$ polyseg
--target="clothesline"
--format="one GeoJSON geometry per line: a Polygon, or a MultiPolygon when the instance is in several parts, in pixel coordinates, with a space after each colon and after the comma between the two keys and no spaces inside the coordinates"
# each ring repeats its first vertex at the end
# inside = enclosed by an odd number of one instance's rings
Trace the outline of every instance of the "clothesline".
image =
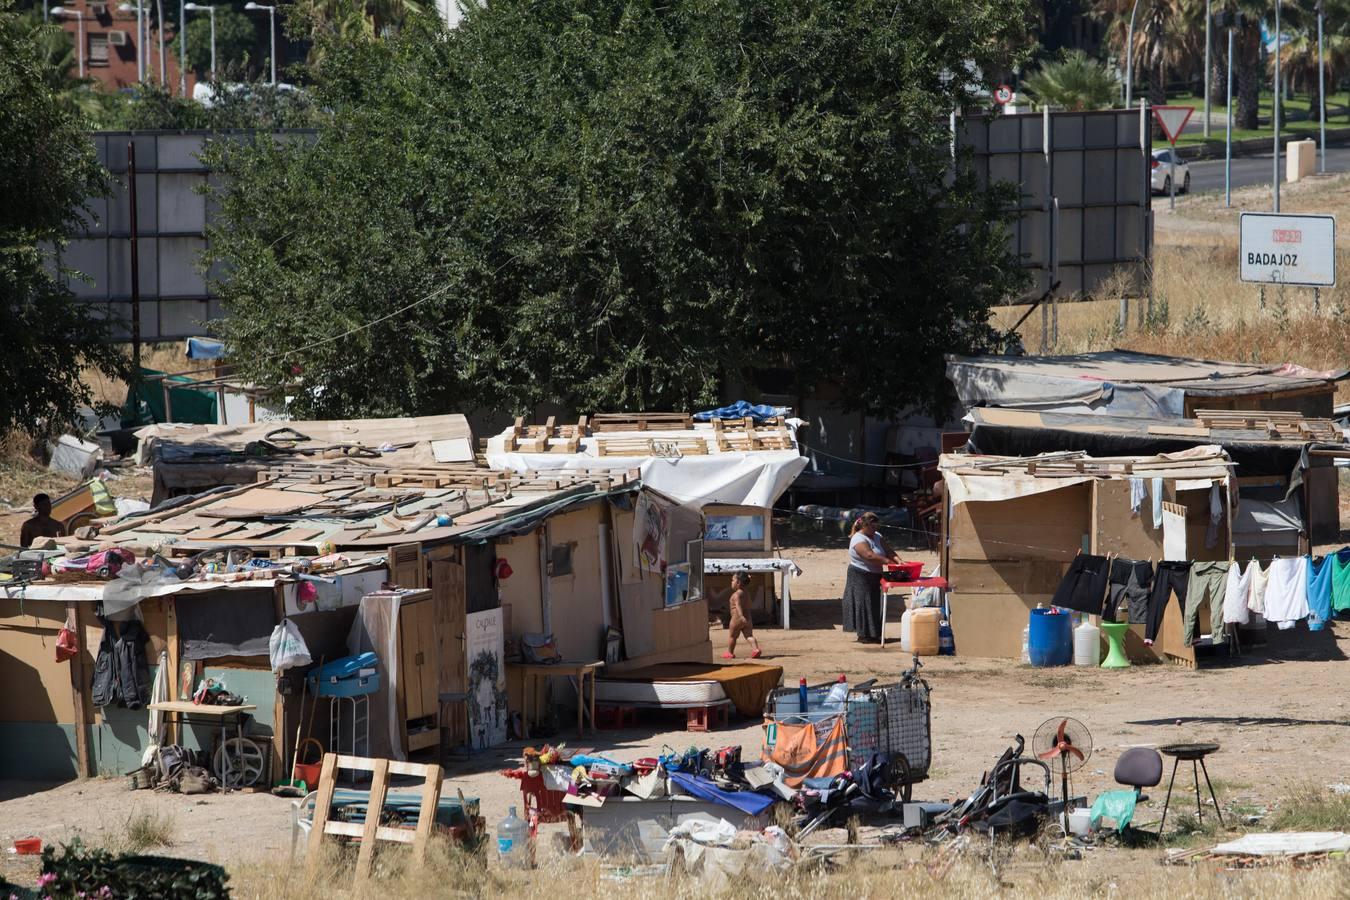
{"type": "Polygon", "coordinates": [[[1183,612],[1183,643],[1199,643],[1198,624],[1200,608],[1208,607],[1211,643],[1227,642],[1226,625],[1250,625],[1253,614],[1285,631],[1306,618],[1310,631],[1322,630],[1336,612],[1350,611],[1350,547],[1319,557],[1309,555],[1277,558],[1264,568],[1258,562],[1208,561],[1145,561],[1081,553],[1072,561],[1051,602],[1056,606],[1113,620],[1124,607],[1131,623],[1144,624],[1146,643],[1155,640],[1168,602],[1175,596],[1183,612]]]}

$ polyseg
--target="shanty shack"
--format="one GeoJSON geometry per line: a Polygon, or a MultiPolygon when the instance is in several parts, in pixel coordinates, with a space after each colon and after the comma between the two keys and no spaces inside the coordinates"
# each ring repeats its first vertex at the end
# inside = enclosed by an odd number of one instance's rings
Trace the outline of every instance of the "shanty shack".
{"type": "MultiPolygon", "coordinates": [[[[1233,558],[1232,521],[1235,493],[1231,459],[1216,446],[1199,446],[1178,453],[1149,456],[1093,457],[1076,450],[1030,457],[1004,457],[959,453],[942,455],[939,464],[946,487],[947,508],[943,524],[942,565],[949,584],[950,619],[960,653],[964,656],[1018,658],[1031,609],[1050,604],[1072,561],[1080,554],[1116,554],[1135,560],[1227,560],[1233,558]]],[[[1175,603],[1167,603],[1158,642],[1146,648],[1142,625],[1131,625],[1125,645],[1132,656],[1195,660],[1195,649],[1182,642],[1181,615],[1175,603]]]]}
{"type": "Polygon", "coordinates": [[[1096,457],[1174,453],[1199,445],[1219,445],[1234,463],[1237,502],[1233,537],[1238,552],[1260,556],[1306,552],[1310,543],[1334,540],[1340,530],[1337,458],[1350,457],[1350,446],[1332,420],[1307,417],[1299,413],[1261,411],[1199,411],[1193,419],[1159,418],[1012,409],[978,408],[967,413],[969,453],[997,456],[1031,456],[1062,451],[1077,451],[1096,457]]]}
{"type": "MultiPolygon", "coordinates": [[[[643,485],[675,501],[682,510],[702,517],[704,559],[766,560],[773,556],[772,508],[808,464],[797,443],[798,421],[786,415],[701,421],[688,412],[659,413],[601,413],[564,424],[552,418],[541,424],[526,424],[522,419],[486,441],[486,460],[493,467],[524,472],[617,472],[636,468],[643,485]]],[[[751,574],[751,610],[767,617],[776,599],[773,568],[751,574]]],[[[728,586],[730,574],[708,574],[705,585],[712,592],[728,586]]]]}
{"type": "Polygon", "coordinates": [[[1126,417],[1191,418],[1202,410],[1252,410],[1296,412],[1312,418],[1330,418],[1337,382],[1347,377],[1347,370],[1315,371],[1301,366],[1224,362],[1118,350],[1058,356],[947,356],[947,373],[965,410],[983,407],[1017,408],[1050,412],[1087,412],[1126,417]]]}
{"type": "MultiPolygon", "coordinates": [[[[561,656],[640,665],[668,660],[710,661],[707,604],[696,587],[672,598],[653,562],[678,567],[699,540],[701,523],[627,471],[522,473],[435,463],[406,467],[295,456],[252,471],[256,482],[177,497],[146,512],[109,521],[85,539],[65,539],[46,561],[51,572],[29,572],[0,584],[0,678],[14,687],[0,703],[0,768],[27,777],[56,778],[137,769],[160,727],[138,702],[93,706],[91,688],[95,657],[107,629],[121,636],[132,619],[149,635],[144,651],[150,676],[165,673],[164,697],[180,700],[211,678],[253,706],[243,737],[257,747],[272,780],[280,779],[299,724],[312,716],[314,736],[329,735],[329,703],[314,703],[302,721],[303,681],[270,671],[268,638],[286,620],[300,632],[315,663],[367,649],[378,652],[382,685],[371,701],[369,735],[360,750],[398,757],[432,747],[493,744],[505,739],[512,714],[522,709],[522,687],[506,658],[527,633],[551,632],[561,656]],[[79,649],[69,661],[56,649],[68,627],[79,649]],[[120,569],[97,563],[110,552],[128,559],[120,569]],[[660,528],[638,527],[646,519],[659,519],[660,528]]],[[[211,727],[190,724],[164,738],[213,753],[228,740],[211,727]]],[[[536,711],[572,702],[560,686],[552,704],[531,703],[536,711]]]]}
{"type": "Polygon", "coordinates": [[[264,422],[233,425],[212,425],[171,423],[146,426],[137,430],[137,463],[152,466],[154,479],[153,503],[222,486],[254,483],[259,472],[290,462],[339,464],[355,469],[475,464],[474,438],[467,419],[459,413],[411,418],[264,422]]]}

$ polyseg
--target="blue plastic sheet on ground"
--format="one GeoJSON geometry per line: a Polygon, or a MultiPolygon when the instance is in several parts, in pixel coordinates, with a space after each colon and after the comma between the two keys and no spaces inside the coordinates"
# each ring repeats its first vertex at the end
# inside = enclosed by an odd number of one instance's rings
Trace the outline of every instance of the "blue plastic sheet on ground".
{"type": "Polygon", "coordinates": [[[775,801],[772,797],[748,791],[723,791],[708,779],[682,772],[670,772],[670,778],[685,791],[699,798],[731,807],[753,816],[758,815],[770,807],[775,801]]]}
{"type": "Polygon", "coordinates": [[[774,417],[785,414],[784,409],[768,405],[752,405],[743,399],[727,406],[711,410],[707,410],[695,413],[692,418],[696,421],[710,421],[714,419],[741,419],[748,416],[758,423],[774,417]]]}

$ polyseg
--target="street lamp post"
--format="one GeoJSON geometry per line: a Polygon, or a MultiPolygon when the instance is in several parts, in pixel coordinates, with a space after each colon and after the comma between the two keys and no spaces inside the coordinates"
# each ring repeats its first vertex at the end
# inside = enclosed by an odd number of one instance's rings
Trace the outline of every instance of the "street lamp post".
{"type": "Polygon", "coordinates": [[[1274,88],[1273,107],[1273,174],[1272,181],[1273,203],[1273,212],[1280,213],[1280,164],[1281,154],[1280,139],[1281,87],[1281,10],[1282,0],[1275,0],[1274,55],[1274,67],[1273,84],[1274,88]]]}
{"type": "Polygon", "coordinates": [[[1211,31],[1213,18],[1211,8],[1211,0],[1206,0],[1205,7],[1206,19],[1205,23],[1204,86],[1204,109],[1203,136],[1207,141],[1211,136],[1211,88],[1212,74],[1211,51],[1211,31]]]}
{"type": "Polygon", "coordinates": [[[215,7],[210,5],[203,5],[189,2],[184,8],[189,12],[208,12],[210,20],[210,70],[212,78],[216,77],[217,68],[216,55],[216,36],[215,7]]]}
{"type": "Polygon", "coordinates": [[[122,3],[117,8],[119,12],[126,13],[136,12],[137,18],[137,25],[136,48],[138,82],[145,82],[145,62],[143,32],[143,16],[144,8],[141,0],[137,0],[135,7],[130,3],[122,3]]]}
{"type": "Polygon", "coordinates": [[[84,17],[82,11],[75,9],[67,9],[62,6],[57,6],[50,9],[50,14],[59,18],[70,17],[76,17],[78,25],[78,41],[77,39],[79,77],[83,79],[86,73],[85,52],[84,17]]]}
{"type": "Polygon", "coordinates": [[[266,10],[269,15],[269,41],[271,61],[271,83],[274,88],[277,84],[276,55],[275,22],[276,6],[259,4],[251,0],[243,7],[247,11],[255,12],[266,10]]]}
{"type": "Polygon", "coordinates": [[[1325,67],[1323,51],[1324,1],[1319,0],[1316,6],[1317,18],[1318,42],[1318,81],[1320,141],[1319,148],[1319,173],[1325,174],[1326,127],[1325,74],[1325,67]]]}
{"type": "Polygon", "coordinates": [[[1125,106],[1128,110],[1132,105],[1133,44],[1133,36],[1139,0],[1135,0],[1130,17],[1127,31],[1126,52],[1125,106]]]}
{"type": "Polygon", "coordinates": [[[180,96],[187,98],[187,63],[186,52],[187,26],[185,4],[185,0],[179,0],[180,6],[180,12],[178,24],[178,36],[180,48],[179,56],[180,72],[180,96]]]}

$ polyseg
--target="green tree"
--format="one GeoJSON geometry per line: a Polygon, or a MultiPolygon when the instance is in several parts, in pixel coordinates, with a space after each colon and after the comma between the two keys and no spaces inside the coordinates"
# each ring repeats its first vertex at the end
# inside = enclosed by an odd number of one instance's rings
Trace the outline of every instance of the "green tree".
{"type": "Polygon", "coordinates": [[[1110,108],[1120,98],[1120,84],[1117,78],[1103,63],[1090,58],[1083,50],[1070,50],[1063,53],[1058,60],[1046,62],[1039,70],[1023,79],[1023,86],[1039,104],[1076,111],[1110,108]]]}
{"type": "Polygon", "coordinates": [[[485,407],[520,410],[545,399],[584,410],[681,406],[715,400],[722,384],[763,366],[790,370],[801,389],[837,380],[853,407],[892,413],[911,403],[935,403],[945,390],[942,353],[975,350],[992,338],[988,310],[1023,283],[1006,241],[1008,190],[985,188],[964,165],[952,170],[947,114],[953,107],[976,106],[972,80],[951,73],[1006,70],[1004,28],[1024,20],[1021,0],[662,0],[493,0],[447,35],[437,22],[411,21],[389,41],[328,41],[316,70],[316,103],[334,117],[314,141],[219,143],[208,154],[223,176],[213,198],[221,207],[207,263],[228,273],[215,281],[229,314],[219,325],[245,378],[295,398],[293,407],[313,415],[391,414],[485,407]]]}
{"type": "MultiPolygon", "coordinates": [[[[258,31],[256,22],[243,12],[230,6],[222,4],[216,7],[215,17],[217,73],[224,72],[227,66],[247,67],[257,41],[258,31]]],[[[196,13],[189,18],[187,29],[187,53],[189,64],[201,79],[209,76],[211,63],[211,22],[208,13],[196,13]]]]}
{"type": "Polygon", "coordinates": [[[90,366],[110,375],[124,374],[125,358],[107,340],[107,327],[52,274],[60,260],[53,252],[88,214],[87,201],[107,191],[107,173],[99,164],[80,115],[52,89],[54,74],[34,30],[5,2],[0,5],[0,161],[0,268],[0,331],[6,335],[6,351],[0,355],[0,378],[10,388],[0,393],[0,432],[18,428],[37,431],[61,428],[74,419],[78,407],[91,401],[89,388],[81,380],[81,371],[90,366]]]}

